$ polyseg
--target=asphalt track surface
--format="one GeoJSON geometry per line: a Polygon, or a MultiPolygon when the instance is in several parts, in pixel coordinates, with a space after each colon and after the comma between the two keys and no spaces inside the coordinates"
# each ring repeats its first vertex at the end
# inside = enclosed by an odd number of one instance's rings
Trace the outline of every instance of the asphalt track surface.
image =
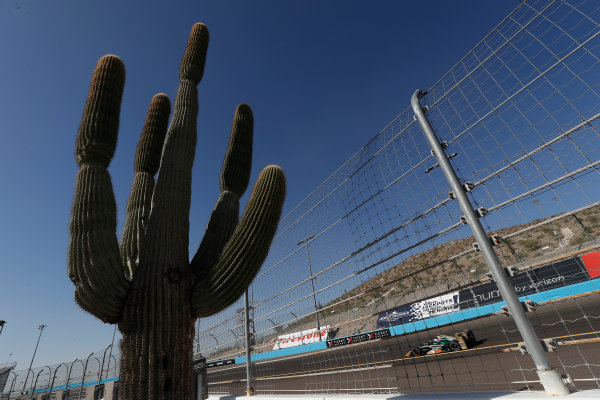
{"type": "MultiPolygon", "coordinates": [[[[492,315],[481,318],[416,333],[338,347],[315,352],[259,361],[254,364],[254,386],[257,394],[354,393],[407,393],[467,391],[507,391],[542,390],[531,356],[515,351],[522,340],[511,316],[492,315]],[[452,334],[471,328],[477,341],[473,348],[456,352],[416,357],[405,357],[407,352],[422,343],[430,340],[439,334],[452,334]]],[[[527,314],[540,339],[553,338],[559,343],[558,351],[546,353],[552,365],[572,380],[572,390],[600,389],[600,292],[585,296],[546,304],[527,314]]],[[[246,394],[245,364],[208,368],[209,394],[246,394]]]]}

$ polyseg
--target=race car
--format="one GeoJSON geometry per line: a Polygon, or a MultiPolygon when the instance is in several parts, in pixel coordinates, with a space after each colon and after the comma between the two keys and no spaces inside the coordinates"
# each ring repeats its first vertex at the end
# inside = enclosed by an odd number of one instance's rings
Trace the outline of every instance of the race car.
{"type": "Polygon", "coordinates": [[[457,333],[453,336],[445,335],[438,335],[431,341],[422,344],[414,348],[405,355],[407,357],[414,357],[426,355],[457,351],[473,347],[476,343],[474,335],[470,329],[466,331],[457,333]]]}

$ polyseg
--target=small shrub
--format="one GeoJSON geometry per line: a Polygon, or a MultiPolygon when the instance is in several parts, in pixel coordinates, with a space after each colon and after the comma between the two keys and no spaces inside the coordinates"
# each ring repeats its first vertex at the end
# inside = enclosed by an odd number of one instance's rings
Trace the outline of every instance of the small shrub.
{"type": "Polygon", "coordinates": [[[526,249],[530,251],[537,250],[540,246],[539,242],[537,239],[533,238],[527,238],[529,239],[524,239],[519,241],[519,244],[526,249]]]}
{"type": "Polygon", "coordinates": [[[587,237],[583,234],[575,236],[569,240],[569,245],[578,245],[584,243],[586,240],[587,242],[587,237]]]}

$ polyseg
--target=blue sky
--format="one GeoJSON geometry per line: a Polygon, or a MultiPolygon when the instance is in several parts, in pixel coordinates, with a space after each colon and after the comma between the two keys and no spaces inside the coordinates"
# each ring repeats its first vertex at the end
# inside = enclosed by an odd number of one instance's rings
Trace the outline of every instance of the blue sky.
{"type": "Polygon", "coordinates": [[[0,319],[8,321],[0,337],[0,363],[17,360],[19,369],[28,367],[38,334],[37,325],[46,324],[34,366],[71,360],[110,345],[113,329],[78,308],[73,299],[73,286],[67,276],[68,227],[76,167],[72,151],[92,71],[98,58],[110,52],[123,58],[127,71],[118,146],[110,168],[117,202],[119,230],[123,222],[125,205],[133,175],[133,155],[149,102],[154,93],[166,92],[173,100],[178,82],[178,66],[191,26],[199,20],[207,24],[211,36],[204,78],[199,87],[198,143],[194,172],[190,241],[193,248],[199,243],[208,216],[218,194],[218,177],[235,107],[240,102],[250,103],[255,115],[255,137],[252,182],[264,165],[274,163],[283,166],[288,180],[288,195],[283,213],[290,210],[400,112],[407,108],[414,89],[430,87],[520,2],[516,1],[383,1],[371,2],[345,1],[157,1],[3,0],[0,4],[0,179],[2,190],[0,198],[0,319]]]}

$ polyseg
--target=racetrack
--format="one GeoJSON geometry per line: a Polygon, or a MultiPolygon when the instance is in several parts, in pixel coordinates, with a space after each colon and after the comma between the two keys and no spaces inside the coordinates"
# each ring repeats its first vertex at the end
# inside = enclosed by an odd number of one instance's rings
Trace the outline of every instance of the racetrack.
{"type": "MultiPolygon", "coordinates": [[[[542,390],[531,357],[515,350],[521,340],[511,316],[492,315],[481,318],[416,333],[343,346],[310,353],[259,361],[254,366],[254,385],[257,393],[268,394],[321,393],[396,393],[437,391],[542,390]],[[457,352],[406,358],[407,351],[439,334],[451,334],[471,328],[477,340],[475,347],[457,352]]],[[[575,389],[600,388],[600,293],[595,293],[582,297],[548,303],[528,314],[540,338],[554,338],[560,345],[557,352],[548,352],[551,364],[572,379],[575,389]]],[[[246,391],[245,364],[239,364],[208,369],[209,388],[210,394],[242,394],[246,391]]]]}

